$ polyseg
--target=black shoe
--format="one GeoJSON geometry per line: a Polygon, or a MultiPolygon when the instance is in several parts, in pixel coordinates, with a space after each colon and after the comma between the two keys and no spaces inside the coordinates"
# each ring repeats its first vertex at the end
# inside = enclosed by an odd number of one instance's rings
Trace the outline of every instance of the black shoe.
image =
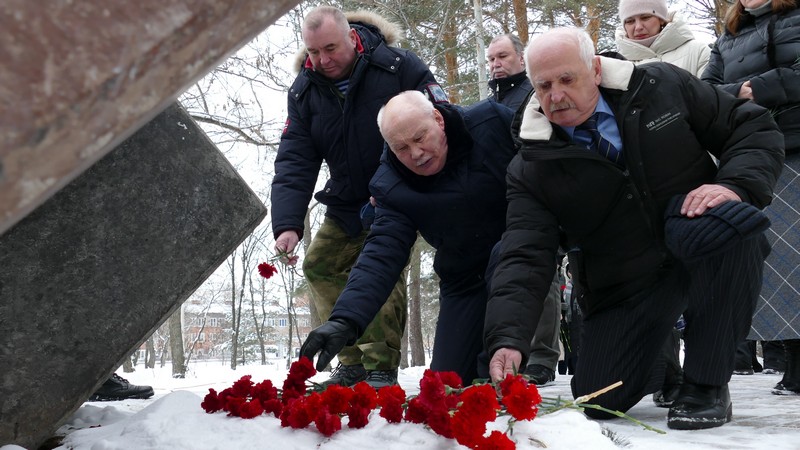
{"type": "Polygon", "coordinates": [[[116,401],[128,399],[146,399],[153,396],[154,392],[151,386],[141,386],[130,384],[129,381],[113,373],[112,377],[105,381],[101,386],[89,399],[89,401],[116,401]]]}
{"type": "Polygon", "coordinates": [[[732,405],[727,383],[723,386],[699,385],[685,381],[681,388],[677,398],[670,408],[667,419],[668,428],[680,430],[693,430],[719,427],[730,421],[732,417],[732,405]]]}
{"type": "Polygon", "coordinates": [[[542,365],[536,364],[531,364],[526,367],[523,373],[529,380],[531,382],[538,386],[543,386],[554,381],[555,377],[554,371],[542,365]]]}
{"type": "Polygon", "coordinates": [[[392,370],[367,370],[365,381],[372,387],[377,390],[384,387],[398,384],[398,372],[397,368],[392,370]]]}
{"type": "Polygon", "coordinates": [[[346,365],[339,363],[337,367],[332,372],[330,378],[321,384],[324,386],[332,385],[334,384],[349,387],[353,386],[366,378],[367,373],[363,365],[359,364],[351,365],[346,365]]]}
{"type": "Polygon", "coordinates": [[[652,397],[654,404],[658,407],[666,408],[672,406],[679,394],[681,385],[671,385],[673,386],[666,387],[666,386],[654,393],[652,397]]]}
{"type": "Polygon", "coordinates": [[[775,395],[790,395],[795,396],[800,395],[800,386],[796,385],[792,386],[791,385],[787,386],[783,381],[776,384],[771,393],[775,395]]]}
{"type": "Polygon", "coordinates": [[[681,372],[679,374],[668,377],[661,389],[655,392],[652,397],[654,404],[658,407],[670,407],[678,396],[683,382],[683,376],[681,372]]]}

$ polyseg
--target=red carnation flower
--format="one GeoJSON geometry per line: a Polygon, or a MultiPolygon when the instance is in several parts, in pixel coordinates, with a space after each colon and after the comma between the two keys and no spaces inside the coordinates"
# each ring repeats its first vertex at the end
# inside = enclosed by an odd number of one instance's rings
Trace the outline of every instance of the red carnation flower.
{"type": "Polygon", "coordinates": [[[322,403],[334,414],[345,414],[349,408],[351,398],[355,395],[353,390],[343,386],[337,385],[329,385],[322,394],[322,403]]]}
{"type": "Polygon", "coordinates": [[[261,401],[262,405],[267,402],[274,399],[278,399],[278,393],[277,389],[270,380],[266,380],[254,385],[251,390],[251,395],[252,397],[261,401]]]}
{"type": "Polygon", "coordinates": [[[535,385],[530,385],[523,379],[519,376],[513,378],[509,375],[501,383],[501,387],[503,395],[502,402],[506,407],[508,413],[518,420],[530,420],[536,417],[538,411],[537,406],[542,400],[535,385]]]}
{"type": "Polygon", "coordinates": [[[361,428],[365,427],[368,423],[368,417],[371,411],[371,408],[362,407],[357,405],[354,405],[349,408],[347,415],[349,420],[348,425],[349,428],[361,428]]]}
{"type": "Polygon", "coordinates": [[[479,417],[459,409],[453,416],[451,420],[451,425],[454,436],[458,443],[467,447],[473,448],[481,441],[486,430],[486,422],[479,417]]]}
{"type": "Polygon", "coordinates": [[[377,394],[374,388],[365,382],[363,381],[356,384],[352,389],[354,393],[350,400],[350,405],[373,410],[377,405],[377,394]]]}
{"type": "Polygon", "coordinates": [[[242,409],[246,401],[246,398],[232,396],[228,398],[226,404],[229,416],[236,417],[242,417],[242,409]]]}
{"type": "Polygon", "coordinates": [[[258,400],[252,400],[248,401],[241,405],[240,411],[240,417],[244,419],[250,419],[261,415],[264,411],[264,410],[261,404],[258,400]]]}
{"type": "Polygon", "coordinates": [[[262,406],[266,414],[273,413],[276,418],[280,417],[283,409],[283,405],[279,399],[273,399],[265,401],[267,402],[262,401],[262,406]]]}
{"type": "Polygon", "coordinates": [[[329,437],[330,436],[342,428],[341,419],[337,414],[331,414],[327,407],[323,406],[318,411],[315,417],[314,422],[318,430],[324,435],[329,437]]]}
{"type": "Polygon", "coordinates": [[[477,450],[514,450],[516,447],[514,442],[509,439],[507,435],[499,431],[493,431],[488,437],[483,439],[475,448],[477,450]]]}
{"type": "Polygon", "coordinates": [[[405,391],[398,385],[392,385],[380,388],[378,392],[378,403],[381,408],[379,415],[391,423],[398,423],[402,421],[403,414],[403,410],[402,406],[405,402],[406,396],[405,391]]]}
{"type": "Polygon", "coordinates": [[[496,412],[500,406],[497,400],[496,392],[493,386],[485,383],[484,385],[474,386],[464,390],[460,397],[461,405],[457,411],[472,415],[478,420],[485,422],[493,421],[496,417],[496,412]]]}
{"type": "Polygon", "coordinates": [[[407,407],[405,415],[405,419],[413,423],[424,423],[427,421],[429,410],[418,396],[417,397],[410,400],[407,407]]]}
{"type": "Polygon", "coordinates": [[[222,410],[223,406],[220,400],[216,391],[210,388],[209,392],[201,403],[201,407],[208,413],[213,413],[222,410]]]}
{"type": "Polygon", "coordinates": [[[453,438],[454,436],[451,421],[451,417],[448,410],[442,408],[432,411],[429,416],[427,423],[433,431],[442,436],[448,438],[453,438]]]}
{"type": "Polygon", "coordinates": [[[270,278],[278,272],[275,266],[265,262],[258,265],[258,271],[260,275],[266,279],[270,278]]]}
{"type": "Polygon", "coordinates": [[[232,387],[232,395],[239,397],[246,397],[250,396],[252,388],[254,384],[251,380],[251,375],[245,375],[235,382],[232,387]]]}
{"type": "Polygon", "coordinates": [[[313,416],[310,416],[304,404],[304,398],[302,397],[290,402],[284,409],[281,415],[281,426],[286,427],[288,426],[297,429],[301,429],[307,427],[312,422],[313,416]]]}

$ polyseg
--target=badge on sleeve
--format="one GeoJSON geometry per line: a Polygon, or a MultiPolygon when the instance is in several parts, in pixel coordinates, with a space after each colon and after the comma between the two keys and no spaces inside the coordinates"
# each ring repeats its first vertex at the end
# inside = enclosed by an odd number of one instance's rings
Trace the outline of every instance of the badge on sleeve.
{"type": "Polygon", "coordinates": [[[434,103],[448,103],[449,101],[447,95],[440,85],[436,83],[430,83],[424,88],[429,99],[434,103]]]}
{"type": "Polygon", "coordinates": [[[290,125],[290,118],[287,118],[285,122],[285,124],[283,128],[282,135],[285,135],[287,132],[290,125]]]}

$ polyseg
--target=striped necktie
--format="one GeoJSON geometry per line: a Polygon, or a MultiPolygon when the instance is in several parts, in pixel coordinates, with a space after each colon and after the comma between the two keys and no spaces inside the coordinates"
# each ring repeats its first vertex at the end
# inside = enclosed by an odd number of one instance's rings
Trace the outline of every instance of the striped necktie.
{"type": "Polygon", "coordinates": [[[620,160],[621,152],[609,141],[602,137],[598,129],[598,121],[597,117],[598,113],[595,113],[582,124],[575,128],[587,131],[591,136],[591,142],[590,146],[592,150],[612,161],[612,162],[622,164],[620,160]]]}

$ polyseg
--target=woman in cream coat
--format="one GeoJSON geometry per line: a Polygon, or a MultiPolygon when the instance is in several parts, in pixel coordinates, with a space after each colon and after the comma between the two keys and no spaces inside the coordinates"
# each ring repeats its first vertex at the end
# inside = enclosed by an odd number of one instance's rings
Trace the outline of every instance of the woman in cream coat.
{"type": "Polygon", "coordinates": [[[616,32],[616,41],[619,52],[627,59],[637,64],[655,61],[661,61],[673,64],[699,77],[701,76],[709,60],[710,46],[697,40],[688,26],[675,12],[668,12],[665,0],[620,0],[619,13],[623,26],[616,32]]]}

